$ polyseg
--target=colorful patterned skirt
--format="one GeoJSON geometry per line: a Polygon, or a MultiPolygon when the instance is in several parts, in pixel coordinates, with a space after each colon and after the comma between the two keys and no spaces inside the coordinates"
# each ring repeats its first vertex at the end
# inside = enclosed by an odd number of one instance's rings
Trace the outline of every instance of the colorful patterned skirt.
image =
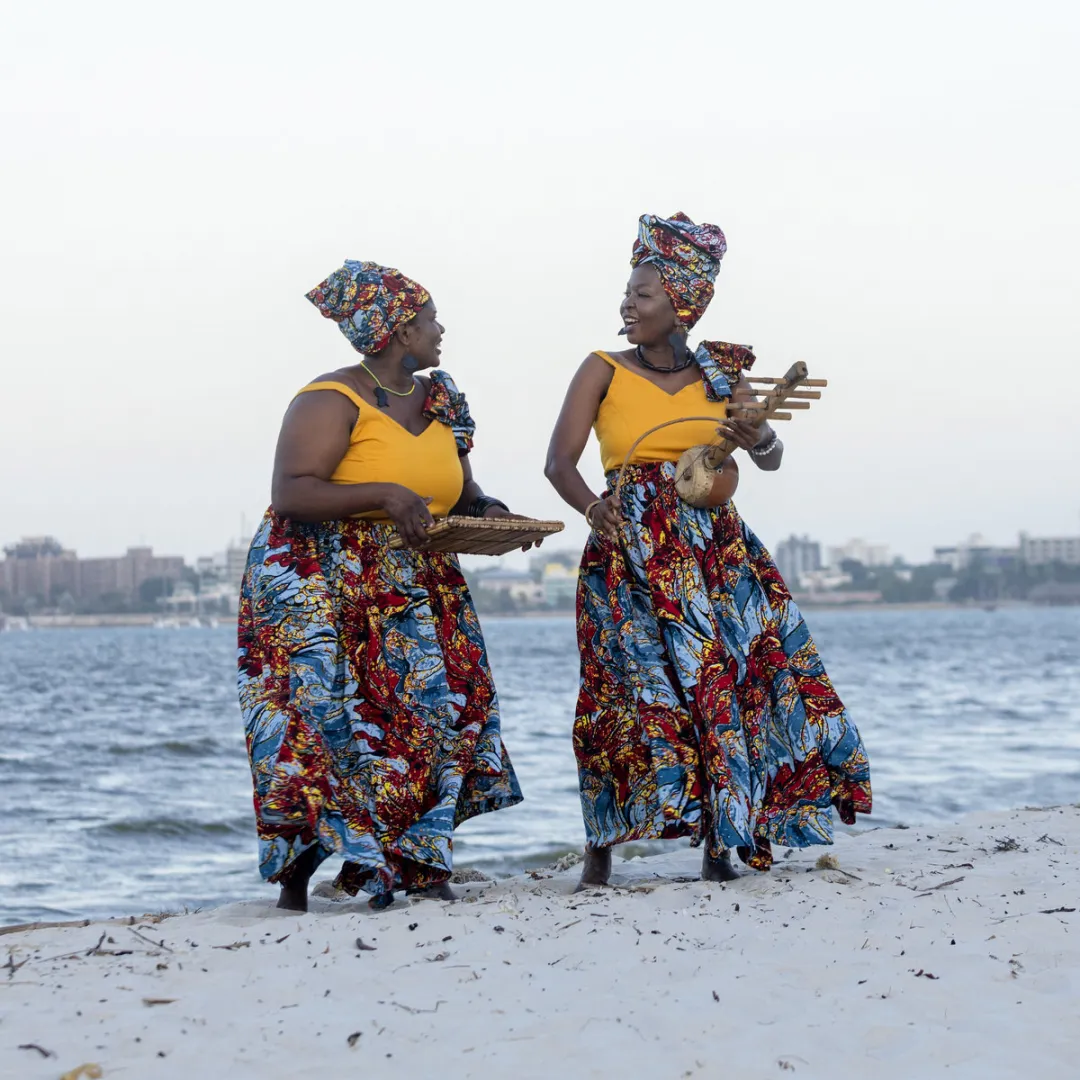
{"type": "Polygon", "coordinates": [[[706,839],[712,857],[734,847],[757,870],[771,866],[771,842],[799,847],[832,842],[832,805],[847,824],[871,810],[869,764],[859,733],[832,686],[801,615],[768,552],[731,506],[696,510],[677,497],[673,463],[629,466],[622,496],[621,546],[593,533],[582,559],[577,603],[581,682],[573,735],[588,845],[598,847],[634,840],[689,835],[695,845],[706,839]]]}
{"type": "Polygon", "coordinates": [[[523,796],[501,738],[499,709],[478,617],[455,556],[388,548],[389,527],[357,520],[308,525],[284,520],[269,512],[252,542],[242,587],[239,620],[239,695],[252,771],[262,876],[279,881],[299,855],[314,847],[316,863],[335,852],[346,859],[337,883],[353,895],[361,888],[375,895],[444,881],[452,871],[452,830],[465,819],[518,803],[523,796]]]}

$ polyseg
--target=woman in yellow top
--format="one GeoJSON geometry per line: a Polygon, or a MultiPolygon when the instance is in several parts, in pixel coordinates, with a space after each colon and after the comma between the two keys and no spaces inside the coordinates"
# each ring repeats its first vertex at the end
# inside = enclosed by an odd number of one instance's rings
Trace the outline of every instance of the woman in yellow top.
{"type": "Polygon", "coordinates": [[[254,783],[261,873],[281,886],[279,907],[306,911],[308,879],[331,852],[346,859],[336,884],[352,894],[364,888],[376,908],[392,903],[394,889],[451,900],[452,830],[465,819],[520,802],[521,791],[501,739],[499,710],[478,618],[455,556],[421,550],[434,515],[510,516],[504,504],[483,494],[468,465],[474,427],[464,396],[438,367],[443,330],[428,292],[396,270],[369,262],[349,261],[307,296],[326,317],[334,320],[362,359],[318,379],[295,396],[282,423],[273,474],[272,503],[253,540],[242,587],[239,622],[239,692],[254,783]],[[387,545],[395,526],[411,547],[396,551],[387,545]]]}
{"type": "Polygon", "coordinates": [[[728,405],[751,395],[742,371],[755,359],[748,347],[705,341],[692,353],[685,339],[713,296],[713,282],[727,245],[720,229],[677,214],[670,219],[642,216],[621,312],[630,350],[589,354],[574,378],[552,437],[546,473],[562,497],[586,517],[593,529],[580,566],[577,633],[582,674],[573,736],[587,841],[580,888],[608,882],[612,845],[626,841],[687,835],[705,847],[701,876],[714,881],[736,877],[728,852],[733,848],[755,869],[769,868],[772,842],[797,846],[832,842],[831,804],[847,823],[871,808],[868,762],[859,734],[831,685],[805,624],[771,558],[730,502],[740,478],[736,461],[729,457],[713,490],[713,505],[699,510],[680,500],[675,487],[675,463],[685,450],[723,434],[763,469],[778,469],[783,449],[773,430],[728,413],[728,405]],[[597,498],[576,469],[591,427],[598,437],[609,490],[597,498]],[[619,469],[638,436],[660,422],[689,415],[716,418],[671,426],[646,437],[632,454],[619,500],[613,493],[619,469]]]}

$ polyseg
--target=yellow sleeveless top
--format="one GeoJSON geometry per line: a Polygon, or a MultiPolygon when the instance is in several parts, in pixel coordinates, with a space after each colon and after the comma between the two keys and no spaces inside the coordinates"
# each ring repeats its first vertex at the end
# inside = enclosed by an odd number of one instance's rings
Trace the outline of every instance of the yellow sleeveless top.
{"type": "MultiPolygon", "coordinates": [[[[703,380],[699,378],[674,394],[669,394],[643,376],[629,369],[604,352],[595,353],[615,369],[608,391],[600,406],[593,427],[599,442],[604,472],[622,467],[627,453],[636,439],[651,427],[666,421],[688,416],[715,416],[716,421],[726,418],[726,403],[708,400],[703,380]]],[[[630,460],[631,465],[652,462],[677,461],[683,452],[693,446],[717,441],[715,421],[691,421],[664,428],[647,436],[636,448],[630,460]]]]}
{"type": "MultiPolygon", "coordinates": [[[[420,435],[414,435],[389,416],[371,405],[345,384],[331,381],[308,384],[297,393],[331,389],[347,397],[360,411],[351,433],[349,447],[330,478],[336,484],[385,483],[399,484],[422,496],[431,496],[430,512],[435,517],[446,516],[461,497],[464,480],[457,444],[451,426],[434,419],[420,435]]],[[[382,510],[354,515],[359,518],[383,522],[391,520],[382,510]]]]}

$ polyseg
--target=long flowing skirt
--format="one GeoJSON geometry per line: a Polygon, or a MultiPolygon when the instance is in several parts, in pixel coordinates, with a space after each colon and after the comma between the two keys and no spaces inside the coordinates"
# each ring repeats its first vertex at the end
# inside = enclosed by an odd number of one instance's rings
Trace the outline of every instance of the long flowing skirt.
{"type": "Polygon", "coordinates": [[[521,791],[501,738],[499,708],[477,615],[455,556],[389,549],[387,526],[354,520],[308,525],[283,520],[269,512],[251,544],[240,600],[238,686],[252,772],[262,876],[279,881],[299,855],[313,847],[317,863],[333,852],[347,860],[337,882],[349,892],[387,893],[397,887],[420,887],[447,879],[452,869],[452,832],[462,820],[521,802],[521,791]]]}
{"type": "Polygon", "coordinates": [[[871,809],[869,763],[859,733],[833,688],[802,617],[768,552],[731,506],[696,510],[677,497],[672,462],[631,466],[623,489],[621,545],[593,533],[582,557],[577,604],[581,681],[573,735],[588,844],[600,847],[631,840],[689,835],[695,844],[706,840],[713,857],[733,847],[756,869],[771,866],[771,842],[799,847],[832,841],[832,805],[848,824],[871,809]]]}

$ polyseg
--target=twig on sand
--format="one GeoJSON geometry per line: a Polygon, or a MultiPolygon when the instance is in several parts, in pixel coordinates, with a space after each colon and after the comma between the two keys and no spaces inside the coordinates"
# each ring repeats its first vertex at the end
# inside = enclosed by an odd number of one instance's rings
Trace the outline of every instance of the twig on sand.
{"type": "Polygon", "coordinates": [[[17,963],[14,960],[14,953],[9,953],[8,959],[2,970],[7,970],[9,980],[11,980],[19,969],[32,959],[29,957],[17,963]]]}
{"type": "Polygon", "coordinates": [[[44,958],[38,957],[31,957],[35,963],[66,959],[75,959],[87,956],[118,956],[133,955],[133,950],[119,950],[103,949],[102,946],[107,939],[112,943],[112,939],[108,937],[108,931],[103,931],[96,944],[88,949],[79,949],[71,950],[66,953],[44,958]]]}
{"type": "Polygon", "coordinates": [[[924,891],[918,894],[919,897],[927,896],[936,891],[965,880],[965,875],[961,876],[938,884],[928,888],[924,891]]]}
{"type": "Polygon", "coordinates": [[[838,866],[831,867],[831,869],[847,877],[857,881],[862,881],[863,879],[857,875],[851,873],[838,866]]]}
{"type": "Polygon", "coordinates": [[[390,1004],[412,1014],[433,1013],[437,1012],[440,1005],[445,1003],[443,1000],[437,1000],[433,1008],[427,1009],[414,1007],[395,1001],[391,1001],[390,1004]]]}
{"type": "Polygon", "coordinates": [[[134,928],[129,926],[129,931],[141,940],[154,947],[169,952],[175,952],[172,948],[162,942],[157,942],[144,935],[134,928]]]}
{"type": "Polygon", "coordinates": [[[44,1058],[51,1058],[56,1056],[55,1052],[50,1051],[35,1043],[28,1043],[18,1045],[18,1050],[32,1050],[37,1052],[44,1058]]]}
{"type": "Polygon", "coordinates": [[[71,920],[67,921],[41,921],[0,927],[0,936],[29,931],[43,929],[71,927],[85,927],[90,925],[90,920],[71,920]]]}
{"type": "Polygon", "coordinates": [[[1019,912],[1002,916],[994,920],[994,925],[1036,913],[1045,914],[1049,914],[1074,913],[1077,909],[1074,907],[1061,906],[1061,907],[1050,909],[1040,909],[1036,912],[1031,911],[1027,912],[1019,912]]]}

